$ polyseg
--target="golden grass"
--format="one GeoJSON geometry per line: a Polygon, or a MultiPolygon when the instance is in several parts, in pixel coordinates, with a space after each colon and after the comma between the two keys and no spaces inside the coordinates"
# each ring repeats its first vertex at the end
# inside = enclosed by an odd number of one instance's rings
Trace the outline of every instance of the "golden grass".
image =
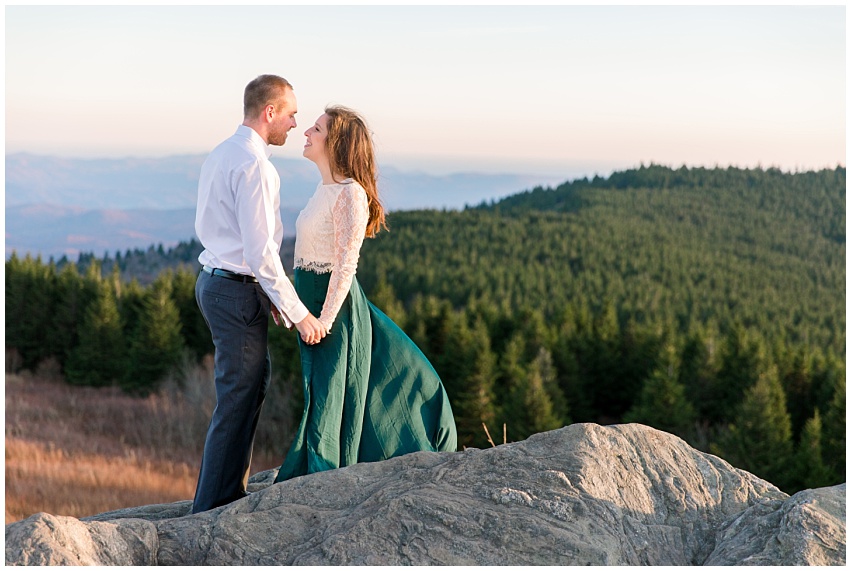
{"type": "Polygon", "coordinates": [[[80,517],[126,507],[191,499],[194,493],[197,468],[188,464],[143,459],[130,452],[124,457],[59,450],[47,443],[40,443],[17,438],[7,438],[5,445],[6,462],[5,466],[6,488],[5,523],[19,520],[39,512],[80,517]]]}
{"type": "MultiPolygon", "coordinates": [[[[56,515],[82,517],[126,507],[193,499],[206,428],[212,406],[211,365],[209,361],[186,376],[194,388],[178,391],[173,383],[160,393],[143,398],[131,397],[114,388],[73,387],[68,385],[54,372],[6,374],[5,385],[5,516],[7,524],[43,511],[56,515]]],[[[269,452],[269,448],[282,449],[283,443],[255,451],[252,473],[278,466],[283,456],[269,452]]],[[[276,444],[287,435],[269,430],[276,444]]]]}

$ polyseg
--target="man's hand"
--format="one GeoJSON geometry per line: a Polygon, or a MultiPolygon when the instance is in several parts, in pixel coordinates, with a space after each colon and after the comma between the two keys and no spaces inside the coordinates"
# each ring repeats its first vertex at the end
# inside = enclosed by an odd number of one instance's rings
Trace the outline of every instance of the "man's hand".
{"type": "Polygon", "coordinates": [[[276,326],[280,326],[284,325],[290,331],[293,327],[293,323],[286,319],[280,311],[272,304],[271,311],[272,317],[274,322],[276,326]]]}
{"type": "Polygon", "coordinates": [[[295,326],[304,342],[311,345],[318,343],[321,339],[325,337],[327,333],[325,327],[312,314],[308,313],[308,315],[301,321],[295,324],[295,326]]]}
{"type": "MultiPolygon", "coordinates": [[[[276,326],[280,326],[285,324],[285,320],[277,308],[272,304],[271,312],[273,320],[276,326]]],[[[293,325],[289,325],[286,329],[291,329],[293,325]]]]}

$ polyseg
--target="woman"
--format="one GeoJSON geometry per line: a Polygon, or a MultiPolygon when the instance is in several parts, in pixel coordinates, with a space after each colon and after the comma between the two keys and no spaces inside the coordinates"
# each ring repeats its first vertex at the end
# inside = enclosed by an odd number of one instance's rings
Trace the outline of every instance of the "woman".
{"type": "Polygon", "coordinates": [[[384,211],[377,197],[375,156],[370,133],[363,119],[347,107],[331,106],[305,133],[304,156],[315,163],[323,180],[298,218],[295,251],[295,285],[298,295],[329,332],[318,344],[308,344],[300,338],[305,407],[295,439],[277,476],[276,482],[310,473],[347,466],[359,462],[378,461],[416,451],[456,451],[457,435],[451,407],[440,379],[424,355],[399,327],[367,300],[354,275],[364,237],[373,237],[384,224],[384,211]]]}

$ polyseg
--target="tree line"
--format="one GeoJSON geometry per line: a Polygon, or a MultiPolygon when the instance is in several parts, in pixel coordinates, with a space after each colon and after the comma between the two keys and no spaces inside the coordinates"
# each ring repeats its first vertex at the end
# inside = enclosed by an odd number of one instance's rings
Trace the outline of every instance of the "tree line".
{"type": "MultiPolygon", "coordinates": [[[[538,189],[458,212],[421,211],[392,213],[388,218],[391,231],[365,243],[357,275],[372,301],[401,325],[433,362],[450,395],[463,446],[487,446],[483,422],[498,441],[504,422],[510,442],[573,422],[641,422],[681,436],[698,449],[711,452],[778,485],[787,492],[845,481],[844,169],[795,174],[756,169],[671,169],[652,165],[602,178],[576,180],[554,189],[538,189]]],[[[51,356],[59,361],[69,383],[118,384],[133,392],[155,391],[158,381],[182,359],[202,357],[213,349],[194,299],[195,270],[164,270],[147,286],[123,278],[120,266],[89,259],[87,269],[13,256],[6,264],[7,347],[15,347],[27,368],[51,356]]],[[[277,382],[291,383],[300,390],[300,371],[294,334],[272,327],[270,343],[277,382]]],[[[182,244],[178,258],[197,246],[182,244]]]]}

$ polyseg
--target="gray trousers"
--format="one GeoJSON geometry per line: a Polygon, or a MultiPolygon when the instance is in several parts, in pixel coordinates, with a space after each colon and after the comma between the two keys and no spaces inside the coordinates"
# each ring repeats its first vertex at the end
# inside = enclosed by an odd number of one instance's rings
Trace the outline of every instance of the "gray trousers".
{"type": "Polygon", "coordinates": [[[201,271],[196,283],[196,300],[211,332],[215,348],[215,385],[217,401],[207,433],[192,513],[198,513],[232,502],[245,496],[255,434],[262,406],[271,379],[271,365],[267,346],[268,326],[271,304],[260,285],[235,281],[201,271]]]}

